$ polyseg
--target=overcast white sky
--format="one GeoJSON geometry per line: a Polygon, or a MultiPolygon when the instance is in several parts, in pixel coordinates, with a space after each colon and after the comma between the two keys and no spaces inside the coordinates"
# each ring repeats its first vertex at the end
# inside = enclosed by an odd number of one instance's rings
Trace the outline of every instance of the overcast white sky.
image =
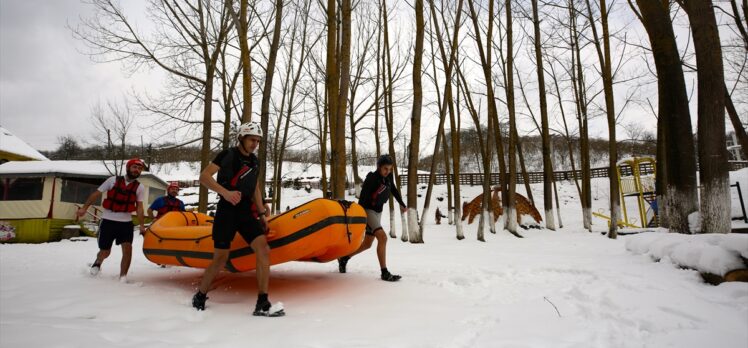
{"type": "MultiPolygon", "coordinates": [[[[159,89],[162,76],[156,71],[144,72],[128,77],[121,69],[121,63],[96,63],[80,51],[85,49],[81,43],[74,39],[66,25],[76,26],[80,16],[89,16],[90,6],[78,0],[0,0],[0,124],[39,150],[52,150],[58,147],[58,137],[72,135],[84,142],[90,142],[97,138],[91,122],[91,107],[97,103],[120,99],[134,89],[138,91],[159,89]]],[[[640,122],[648,129],[654,131],[656,121],[649,111],[639,107],[634,107],[626,113],[626,120],[640,122]]],[[[125,12],[139,24],[144,26],[145,1],[122,1],[125,12]]],[[[607,137],[607,127],[602,117],[591,122],[591,136],[607,137]]],[[[639,23],[632,23],[631,19],[615,18],[623,23],[632,36],[641,29],[639,23]]],[[[429,126],[435,118],[432,112],[424,111],[423,132],[432,133],[429,126]]],[[[137,126],[146,126],[142,122],[131,130],[131,143],[138,143],[142,131],[137,126]]],[[[431,148],[429,135],[422,136],[422,150],[431,148]]],[[[403,117],[409,117],[409,105],[402,110],[403,117]]],[[[626,93],[624,89],[616,91],[618,100],[626,93]]],[[[692,119],[696,118],[694,97],[692,119]]],[[[623,104],[617,101],[617,108],[623,104]]],[[[145,137],[146,143],[152,140],[145,137]]]]}
{"type": "MultiPolygon", "coordinates": [[[[100,100],[104,102],[118,98],[132,89],[149,81],[148,76],[144,74],[128,77],[123,74],[119,64],[97,64],[80,52],[82,45],[74,39],[66,24],[75,25],[80,15],[85,15],[89,9],[79,0],[0,0],[0,124],[39,150],[51,150],[57,147],[57,137],[71,135],[81,139],[90,139],[95,131],[90,123],[90,108],[100,100]]],[[[133,133],[138,133],[139,129],[133,129],[133,133]]],[[[134,3],[129,6],[143,5],[134,3]]]]}
{"type": "MultiPolygon", "coordinates": [[[[119,63],[96,63],[83,53],[85,49],[81,42],[75,40],[66,25],[76,27],[80,16],[89,16],[90,6],[78,0],[0,0],[0,124],[39,150],[52,150],[57,148],[59,136],[72,135],[81,140],[89,142],[96,138],[94,128],[91,124],[90,109],[96,103],[120,98],[134,89],[140,91],[146,87],[150,89],[161,84],[153,71],[126,77],[119,63]]],[[[125,12],[131,17],[145,14],[145,1],[124,1],[125,12]]],[[[131,142],[136,144],[141,133],[136,125],[131,132],[131,142]]],[[[602,136],[606,133],[600,128],[592,136],[602,136]]],[[[135,19],[142,25],[148,21],[135,19]]],[[[422,146],[429,147],[427,138],[422,146]]],[[[429,124],[426,118],[424,125],[429,124]]]]}

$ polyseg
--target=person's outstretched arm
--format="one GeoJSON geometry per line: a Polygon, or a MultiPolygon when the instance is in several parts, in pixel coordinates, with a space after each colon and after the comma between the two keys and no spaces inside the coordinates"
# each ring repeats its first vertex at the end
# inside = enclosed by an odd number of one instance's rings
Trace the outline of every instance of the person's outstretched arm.
{"type": "Polygon", "coordinates": [[[402,198],[401,194],[394,182],[394,174],[390,174],[389,179],[391,187],[391,193],[400,205],[402,211],[407,210],[407,206],[404,202],[402,198]]]}
{"type": "Polygon", "coordinates": [[[79,217],[83,217],[88,209],[93,203],[98,201],[99,200],[102,193],[101,191],[97,190],[90,194],[84,205],[77,212],[77,216],[79,217]]]}

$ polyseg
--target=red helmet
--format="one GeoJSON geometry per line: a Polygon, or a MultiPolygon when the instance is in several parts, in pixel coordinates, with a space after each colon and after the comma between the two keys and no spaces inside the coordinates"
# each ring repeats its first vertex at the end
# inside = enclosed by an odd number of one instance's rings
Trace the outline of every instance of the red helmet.
{"type": "Polygon", "coordinates": [[[168,185],[167,190],[168,190],[172,188],[175,188],[179,189],[179,184],[176,182],[172,182],[168,185]]]}
{"type": "Polygon", "coordinates": [[[134,158],[132,159],[131,159],[127,162],[126,167],[128,169],[133,165],[137,164],[143,167],[144,168],[146,167],[144,162],[140,159],[138,158],[134,158]]]}

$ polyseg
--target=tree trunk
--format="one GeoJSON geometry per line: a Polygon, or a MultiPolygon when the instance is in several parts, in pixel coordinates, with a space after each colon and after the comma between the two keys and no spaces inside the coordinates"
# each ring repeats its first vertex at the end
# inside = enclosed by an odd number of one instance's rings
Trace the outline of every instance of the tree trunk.
{"type": "MultiPolygon", "coordinates": [[[[303,15],[297,10],[294,17],[302,16],[302,34],[298,65],[294,74],[291,83],[290,89],[287,94],[285,92],[283,97],[288,96],[288,101],[286,110],[285,125],[283,128],[283,134],[280,148],[279,148],[278,162],[276,174],[279,183],[282,176],[282,170],[287,144],[290,121],[294,111],[295,99],[298,84],[301,78],[304,65],[307,55],[306,45],[307,41],[308,23],[308,17],[306,14],[309,10],[310,0],[304,4],[303,15]]],[[[282,208],[281,201],[281,186],[279,185],[275,193],[275,201],[276,211],[280,212],[282,208]]],[[[295,53],[294,49],[296,40],[296,27],[294,26],[291,42],[289,45],[289,58],[295,53]]],[[[291,72],[293,64],[293,59],[289,59],[288,64],[287,72],[291,72]]],[[[287,73],[287,81],[291,75],[287,73]]]]}
{"type": "MultiPolygon", "coordinates": [[[[556,208],[556,215],[558,220],[558,224],[559,228],[563,228],[563,223],[560,211],[560,207],[558,193],[557,186],[555,178],[554,177],[553,184],[553,192],[555,200],[556,208]]],[[[553,157],[553,150],[551,147],[551,157],[553,157]]],[[[553,170],[553,161],[551,165],[551,166],[553,170]]]]}
{"type": "Polygon", "coordinates": [[[701,199],[701,208],[702,232],[713,233],[731,233],[730,201],[728,163],[725,134],[725,90],[722,57],[719,34],[712,2],[707,0],[679,0],[680,5],[686,10],[690,21],[696,57],[698,85],[698,147],[700,182],[703,188],[701,199]]]}
{"type": "MultiPolygon", "coordinates": [[[[383,1],[384,40],[386,61],[385,68],[387,72],[387,85],[386,90],[388,102],[384,103],[387,110],[385,115],[388,132],[388,141],[389,139],[388,151],[394,162],[393,167],[393,174],[397,188],[402,192],[398,172],[397,158],[395,154],[394,139],[394,131],[393,88],[394,82],[392,70],[392,63],[390,50],[388,13],[386,5],[386,0],[383,1]]],[[[390,215],[390,237],[396,238],[395,212],[393,200],[391,197],[389,201],[390,215]]],[[[402,240],[407,241],[408,232],[405,217],[402,213],[401,218],[403,230],[401,237],[402,240]]]]}
{"type": "Polygon", "coordinates": [[[325,93],[325,107],[324,107],[322,127],[320,130],[322,134],[320,144],[320,154],[321,176],[321,187],[323,198],[329,198],[328,195],[329,189],[327,171],[327,142],[329,131],[328,132],[329,126],[329,113],[328,108],[327,93],[325,93]]]}
{"type": "Polygon", "coordinates": [[[742,39],[746,51],[748,51],[748,32],[745,25],[748,24],[748,1],[743,0],[743,14],[746,18],[746,23],[743,23],[739,12],[738,7],[736,0],[730,0],[731,7],[733,12],[732,15],[734,21],[742,39]]]}
{"type": "Polygon", "coordinates": [[[375,114],[374,119],[374,132],[376,156],[378,159],[381,154],[381,145],[379,129],[379,120],[380,116],[379,114],[381,105],[380,96],[380,83],[383,79],[381,74],[382,66],[380,58],[381,50],[382,22],[382,8],[379,4],[379,12],[377,22],[377,40],[375,60],[376,60],[375,94],[375,100],[376,104],[374,110],[375,114]]]}
{"type": "MultiPolygon", "coordinates": [[[[484,177],[483,184],[483,193],[482,206],[477,233],[477,239],[485,243],[484,231],[488,213],[491,209],[490,169],[490,155],[487,147],[484,142],[484,138],[480,123],[479,116],[472,99],[468,84],[458,64],[457,70],[459,77],[462,82],[462,91],[468,106],[468,110],[475,125],[476,129],[483,166],[484,177]]],[[[516,225],[516,217],[515,222],[516,225]]]]}
{"type": "Polygon", "coordinates": [[[688,216],[698,210],[698,201],[696,179],[696,166],[688,96],[679,53],[671,21],[669,4],[662,1],[637,0],[643,24],[648,33],[652,49],[658,80],[658,177],[664,177],[657,194],[661,197],[659,209],[666,211],[664,225],[673,232],[690,233],[688,216]]]}
{"type": "Polygon", "coordinates": [[[228,41],[225,41],[221,54],[221,69],[220,78],[221,84],[224,116],[223,127],[223,134],[221,148],[223,150],[229,148],[231,144],[230,128],[232,111],[233,95],[236,79],[230,80],[228,76],[227,65],[225,54],[226,48],[228,41]]]}
{"type": "Polygon", "coordinates": [[[417,191],[418,185],[418,179],[417,175],[419,154],[421,117],[423,95],[422,82],[422,67],[425,25],[424,16],[423,0],[415,0],[416,34],[412,79],[413,83],[413,102],[411,116],[411,129],[409,151],[407,199],[408,209],[408,221],[409,239],[411,243],[423,243],[422,234],[422,230],[419,226],[418,219],[417,191]]]}
{"type": "MultiPolygon", "coordinates": [[[[242,96],[243,104],[241,116],[241,123],[249,122],[251,118],[252,103],[251,90],[251,61],[247,35],[249,25],[247,16],[248,8],[248,0],[240,0],[240,7],[238,19],[238,23],[235,23],[238,35],[240,50],[240,59],[242,67],[242,96]]],[[[236,17],[233,8],[233,0],[228,0],[232,16],[236,17]]]]}
{"type": "Polygon", "coordinates": [[[620,211],[620,189],[618,183],[616,167],[617,167],[617,153],[616,128],[612,73],[611,68],[610,45],[610,40],[608,26],[608,16],[606,4],[606,0],[600,0],[600,18],[602,26],[602,47],[593,18],[591,6],[589,0],[586,1],[588,13],[591,23],[591,27],[594,39],[593,42],[596,48],[601,69],[601,75],[603,83],[609,134],[609,177],[610,215],[611,221],[608,233],[608,237],[615,240],[617,237],[618,224],[620,211]]]}
{"type": "MultiPolygon", "coordinates": [[[[494,132],[496,136],[497,155],[499,160],[500,183],[502,194],[502,203],[505,207],[510,198],[507,190],[508,184],[505,178],[507,178],[506,164],[504,158],[503,138],[501,132],[493,85],[491,67],[483,47],[478,22],[477,14],[474,7],[473,0],[469,0],[468,2],[475,35],[475,39],[477,44],[486,86],[488,113],[488,117],[493,120],[494,132]]],[[[520,236],[511,230],[509,231],[519,237],[520,236]]],[[[488,43],[490,48],[491,40],[489,39],[488,43]]],[[[454,195],[458,196],[457,191],[454,195]]],[[[505,218],[505,224],[507,223],[505,218]]]]}
{"type": "MultiPolygon", "coordinates": [[[[203,113],[203,131],[201,147],[201,172],[207,167],[210,162],[211,149],[212,117],[212,100],[213,88],[214,72],[209,68],[206,76],[205,93],[203,97],[204,108],[203,113]]],[[[200,185],[199,189],[198,212],[207,212],[208,189],[204,185],[200,185]]]]}
{"type": "MultiPolygon", "coordinates": [[[[437,101],[440,106],[439,113],[439,122],[432,160],[427,192],[425,197],[423,213],[419,228],[422,238],[426,217],[429,213],[429,208],[435,181],[435,174],[437,166],[437,157],[443,138],[443,130],[446,113],[447,103],[451,101],[451,93],[446,90],[451,88],[451,81],[452,71],[455,61],[455,57],[459,26],[455,26],[454,35],[450,47],[450,57],[447,64],[444,65],[445,73],[445,87],[443,100],[441,99],[438,85],[436,81],[437,72],[436,69],[436,56],[433,51],[434,45],[432,36],[431,48],[433,61],[432,64],[434,79],[437,91],[437,101]]],[[[436,11],[433,0],[429,0],[429,6],[433,23],[434,29],[438,43],[442,60],[446,62],[446,54],[444,49],[443,40],[436,16],[436,11]]],[[[462,9],[463,1],[459,0],[457,7],[456,24],[460,20],[462,9]]],[[[451,200],[451,187],[447,179],[447,186],[451,200]]],[[[451,213],[448,201],[448,209],[451,223],[451,213]]],[[[447,171],[448,173],[448,163],[444,162],[447,171]]],[[[445,146],[444,155],[446,159],[446,147],[445,146]]]]}
{"type": "Polygon", "coordinates": [[[514,132],[514,136],[517,141],[516,144],[517,149],[516,150],[519,158],[520,168],[522,173],[524,185],[526,190],[527,197],[533,207],[535,207],[535,204],[530,184],[530,180],[528,172],[525,163],[523,151],[522,146],[522,142],[519,137],[517,133],[516,126],[514,132]]]}
{"type": "Polygon", "coordinates": [[[333,196],[337,199],[344,199],[346,187],[346,163],[345,124],[346,123],[345,116],[347,105],[350,80],[351,30],[351,0],[342,0],[341,15],[341,44],[339,65],[340,73],[339,93],[337,107],[337,118],[335,124],[336,132],[336,136],[332,138],[336,155],[334,170],[335,178],[333,192],[333,196]]]}
{"type": "Polygon", "coordinates": [[[351,99],[350,111],[348,116],[349,120],[349,127],[351,138],[351,160],[352,170],[356,195],[357,198],[360,192],[360,188],[362,181],[358,173],[359,161],[357,153],[356,136],[356,124],[354,119],[353,108],[353,104],[354,98],[351,99]]]}
{"type": "Polygon", "coordinates": [[[339,178],[336,177],[335,168],[338,157],[337,149],[335,140],[336,136],[341,136],[336,133],[337,129],[338,100],[339,88],[339,81],[337,55],[337,2],[334,0],[327,0],[327,40],[326,63],[326,87],[327,111],[331,144],[330,160],[331,162],[331,184],[330,190],[335,199],[338,193],[334,189],[335,183],[339,178]]]}
{"type": "MultiPolygon", "coordinates": [[[[571,167],[572,175],[579,197],[582,197],[581,188],[578,181],[578,177],[576,171],[576,166],[574,156],[572,140],[567,123],[565,110],[563,106],[563,102],[557,76],[556,75],[554,65],[549,63],[549,66],[551,70],[551,75],[555,87],[558,104],[564,129],[565,136],[564,137],[566,141],[571,167]]],[[[554,191],[555,189],[555,179],[554,181],[554,191]]],[[[558,200],[558,197],[555,198],[558,200]]]]}
{"type": "Polygon", "coordinates": [[[455,210],[453,202],[453,197],[451,181],[450,180],[452,177],[450,169],[449,148],[448,143],[446,137],[444,133],[444,128],[441,128],[437,131],[442,133],[443,142],[443,148],[442,150],[445,169],[447,191],[448,217],[448,223],[451,225],[455,223],[454,218],[455,214],[455,210]]]}
{"type": "Polygon", "coordinates": [[[280,154],[280,146],[279,142],[281,139],[280,134],[283,123],[287,92],[291,68],[291,64],[288,64],[286,68],[286,78],[283,84],[281,104],[280,112],[276,112],[277,118],[275,125],[275,134],[273,138],[273,144],[271,148],[271,154],[273,166],[272,185],[273,194],[271,198],[273,201],[271,206],[274,212],[275,211],[279,210],[278,199],[282,187],[281,182],[281,175],[279,162],[282,161],[280,154]]]}
{"type": "Polygon", "coordinates": [[[728,114],[732,125],[739,143],[741,147],[741,151],[743,155],[743,160],[748,160],[748,136],[740,120],[735,107],[733,103],[732,98],[728,92],[727,87],[725,87],[725,103],[728,114]]]}
{"type": "Polygon", "coordinates": [[[259,147],[260,168],[258,184],[263,197],[265,197],[266,166],[268,130],[270,100],[272,92],[272,87],[280,38],[281,34],[282,13],[284,0],[276,0],[275,9],[275,18],[273,36],[269,53],[263,90],[261,104],[260,121],[263,132],[265,136],[259,147]]]}
{"type": "Polygon", "coordinates": [[[583,224],[584,228],[591,232],[592,217],[591,212],[591,173],[589,153],[589,140],[587,126],[587,105],[585,81],[583,67],[581,60],[581,51],[579,43],[579,39],[580,35],[577,28],[578,11],[574,8],[574,0],[569,0],[570,38],[572,61],[572,67],[570,76],[574,93],[576,110],[579,130],[580,150],[581,183],[581,190],[580,199],[582,207],[583,219],[583,224]]]}
{"type": "Polygon", "coordinates": [[[544,74],[541,45],[539,12],[537,0],[532,0],[534,33],[534,41],[535,53],[538,81],[540,112],[541,115],[543,168],[545,224],[547,229],[555,230],[555,220],[553,214],[553,174],[550,153],[550,137],[544,74]]]}
{"type": "MultiPolygon", "coordinates": [[[[221,30],[213,53],[209,51],[209,44],[204,36],[201,47],[206,71],[205,90],[203,97],[204,108],[203,117],[203,127],[201,157],[201,171],[205,169],[209,164],[211,147],[210,145],[212,132],[212,113],[213,91],[217,62],[221,52],[223,40],[225,40],[228,27],[224,18],[222,16],[221,21],[221,30]]],[[[207,200],[208,190],[204,185],[200,185],[198,201],[198,211],[203,212],[207,212],[207,200]]]]}
{"type": "MultiPolygon", "coordinates": [[[[517,146],[518,142],[514,93],[514,54],[512,6],[512,0],[506,0],[505,4],[506,18],[507,61],[506,62],[506,91],[507,105],[509,120],[509,149],[508,154],[509,158],[508,197],[503,205],[507,208],[504,211],[505,227],[512,233],[518,233],[516,202],[517,160],[517,146]]],[[[500,181],[505,181],[503,176],[500,181]]],[[[527,183],[529,192],[529,183],[527,183]]]]}

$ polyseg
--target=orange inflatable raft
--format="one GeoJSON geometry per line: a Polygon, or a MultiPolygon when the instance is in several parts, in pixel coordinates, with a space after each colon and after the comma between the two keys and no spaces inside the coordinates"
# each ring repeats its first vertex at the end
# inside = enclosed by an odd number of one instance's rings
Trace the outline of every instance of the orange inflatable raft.
{"type": "MultiPolygon", "coordinates": [[[[268,243],[271,249],[270,254],[271,265],[292,261],[327,262],[352,253],[358,249],[362,242],[366,223],[365,210],[359,204],[325,199],[316,199],[269,219],[268,243]]],[[[213,256],[212,223],[213,217],[201,213],[187,212],[169,212],[152,224],[144,237],[143,251],[147,259],[153,263],[201,268],[208,268],[213,256]]],[[[246,241],[237,233],[230,247],[230,256],[225,268],[232,272],[252,271],[256,266],[256,259],[253,251],[246,241]]]]}

